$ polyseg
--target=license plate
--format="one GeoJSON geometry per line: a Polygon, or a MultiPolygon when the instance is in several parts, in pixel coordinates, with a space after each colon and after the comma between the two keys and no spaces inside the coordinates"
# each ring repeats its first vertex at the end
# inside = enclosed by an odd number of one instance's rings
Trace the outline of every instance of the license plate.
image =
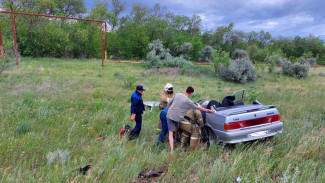
{"type": "Polygon", "coordinates": [[[266,132],[268,131],[260,131],[258,132],[257,132],[249,134],[250,137],[255,137],[262,136],[268,133],[266,132]]]}

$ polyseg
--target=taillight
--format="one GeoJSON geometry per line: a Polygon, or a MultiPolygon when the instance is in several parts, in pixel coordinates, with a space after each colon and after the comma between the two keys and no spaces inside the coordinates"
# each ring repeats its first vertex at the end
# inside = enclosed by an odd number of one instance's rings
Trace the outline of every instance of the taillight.
{"type": "Polygon", "coordinates": [[[224,129],[227,130],[231,130],[241,128],[241,127],[245,127],[246,126],[246,122],[244,121],[241,121],[237,122],[224,124],[224,129]]]}
{"type": "Polygon", "coordinates": [[[280,115],[276,115],[272,116],[269,116],[261,118],[254,119],[243,121],[236,122],[230,123],[228,123],[224,124],[224,130],[232,130],[241,128],[246,127],[258,125],[269,123],[275,122],[280,120],[280,115]]]}
{"type": "Polygon", "coordinates": [[[271,122],[280,121],[280,115],[276,115],[272,116],[272,118],[271,122]]]}

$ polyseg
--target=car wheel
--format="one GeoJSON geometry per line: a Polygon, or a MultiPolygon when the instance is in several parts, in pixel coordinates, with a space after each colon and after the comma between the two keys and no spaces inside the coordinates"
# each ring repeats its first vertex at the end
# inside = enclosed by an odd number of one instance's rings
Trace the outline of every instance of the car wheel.
{"type": "Polygon", "coordinates": [[[217,144],[217,138],[215,134],[214,133],[211,128],[207,128],[208,140],[208,146],[212,144],[215,144],[213,145],[217,144]]]}

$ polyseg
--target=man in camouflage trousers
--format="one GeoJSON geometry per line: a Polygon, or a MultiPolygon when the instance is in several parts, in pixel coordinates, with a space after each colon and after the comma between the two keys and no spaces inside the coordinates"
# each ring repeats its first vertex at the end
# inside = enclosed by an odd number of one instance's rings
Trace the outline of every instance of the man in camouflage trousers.
{"type": "Polygon", "coordinates": [[[188,141],[190,137],[190,148],[194,148],[197,147],[200,139],[200,132],[199,128],[204,126],[202,115],[200,110],[194,110],[190,109],[186,114],[185,117],[181,119],[180,126],[180,127],[183,131],[182,135],[181,136],[181,143],[185,145],[188,141]],[[197,122],[197,125],[196,125],[195,121],[197,122]],[[197,126],[198,125],[199,125],[199,127],[197,126]]]}

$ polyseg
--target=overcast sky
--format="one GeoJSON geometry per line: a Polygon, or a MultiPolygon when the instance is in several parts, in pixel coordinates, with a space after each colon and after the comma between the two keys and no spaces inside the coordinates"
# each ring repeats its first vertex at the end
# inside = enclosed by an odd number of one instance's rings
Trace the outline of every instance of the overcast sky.
{"type": "MultiPolygon", "coordinates": [[[[200,15],[202,19],[202,30],[214,30],[217,26],[226,25],[232,22],[235,23],[235,29],[246,31],[255,31],[264,30],[269,32],[274,36],[282,35],[285,36],[306,36],[311,34],[325,38],[325,13],[324,9],[325,5],[325,0],[125,0],[129,10],[134,3],[138,2],[152,7],[154,3],[159,3],[162,5],[167,7],[167,10],[179,15],[185,15],[190,16],[194,14],[200,15]]],[[[85,0],[88,9],[91,9],[94,5],[94,0],[85,0]]]]}

